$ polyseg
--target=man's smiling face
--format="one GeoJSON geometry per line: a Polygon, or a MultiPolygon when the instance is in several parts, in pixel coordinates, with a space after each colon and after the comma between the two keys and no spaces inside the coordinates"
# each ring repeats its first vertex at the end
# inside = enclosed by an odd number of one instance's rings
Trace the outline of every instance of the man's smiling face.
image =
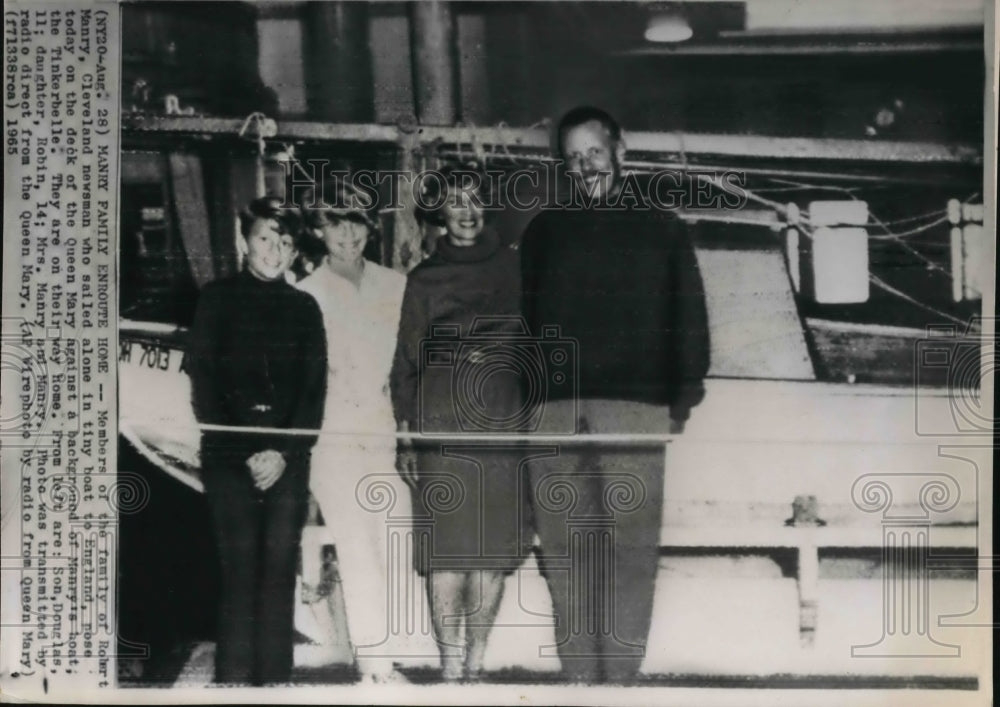
{"type": "Polygon", "coordinates": [[[597,120],[592,120],[566,130],[562,137],[561,150],[567,166],[573,176],[583,188],[585,193],[597,199],[608,198],[617,188],[621,173],[621,144],[614,140],[605,126],[597,120]]]}

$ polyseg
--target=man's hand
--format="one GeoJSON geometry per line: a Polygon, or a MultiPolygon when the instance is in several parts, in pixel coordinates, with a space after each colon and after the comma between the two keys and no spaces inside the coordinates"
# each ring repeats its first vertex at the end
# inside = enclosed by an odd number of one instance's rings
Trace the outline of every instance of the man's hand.
{"type": "Polygon", "coordinates": [[[266,450],[255,454],[246,461],[256,487],[262,491],[266,491],[278,481],[285,469],[286,463],[281,453],[274,450],[266,450]]]}
{"type": "Polygon", "coordinates": [[[669,427],[669,434],[682,434],[684,431],[686,421],[678,419],[672,418],[671,417],[669,427]]]}
{"type": "MultiPolygon", "coordinates": [[[[408,485],[415,488],[417,480],[417,457],[411,438],[408,437],[399,439],[397,447],[397,452],[396,467],[401,476],[408,485]]],[[[409,433],[409,422],[404,420],[398,423],[398,431],[402,433],[409,433]]]]}
{"type": "Polygon", "coordinates": [[[406,483],[411,487],[415,487],[417,480],[417,455],[411,444],[400,444],[397,450],[396,468],[406,483]]]}

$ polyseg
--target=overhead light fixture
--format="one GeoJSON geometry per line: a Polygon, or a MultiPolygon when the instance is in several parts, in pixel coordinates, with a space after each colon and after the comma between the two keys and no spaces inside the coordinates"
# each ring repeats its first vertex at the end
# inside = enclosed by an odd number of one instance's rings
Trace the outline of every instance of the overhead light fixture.
{"type": "Polygon", "coordinates": [[[674,12],[655,15],[649,20],[644,36],[647,41],[662,43],[678,43],[690,39],[693,35],[693,31],[687,20],[680,14],[674,12]]]}

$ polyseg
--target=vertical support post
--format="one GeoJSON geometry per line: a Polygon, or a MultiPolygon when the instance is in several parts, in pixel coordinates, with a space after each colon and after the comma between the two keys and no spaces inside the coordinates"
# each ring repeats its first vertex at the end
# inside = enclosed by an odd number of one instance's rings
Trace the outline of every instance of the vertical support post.
{"type": "MultiPolygon", "coordinates": [[[[168,158],[169,168],[177,214],[178,230],[192,277],[199,288],[216,277],[212,255],[211,233],[201,160],[198,156],[179,153],[171,153],[168,158]]],[[[173,272],[172,277],[177,277],[177,273],[173,272]]]]}
{"type": "Polygon", "coordinates": [[[814,647],[818,618],[818,587],[819,561],[816,539],[812,531],[805,528],[823,527],[826,523],[818,517],[818,507],[816,495],[800,495],[795,497],[792,505],[793,517],[785,521],[785,526],[804,528],[796,533],[800,539],[797,548],[797,583],[799,599],[799,619],[800,643],[803,648],[810,648],[814,647]]]}
{"type": "Polygon", "coordinates": [[[458,69],[455,43],[456,39],[455,24],[450,4],[442,0],[423,0],[410,5],[411,46],[415,111],[419,123],[433,125],[450,125],[456,122],[459,116],[458,105],[458,69]]]}
{"type": "Polygon", "coordinates": [[[963,284],[963,297],[967,300],[981,299],[982,295],[984,266],[991,262],[986,253],[983,227],[984,217],[984,204],[976,204],[966,203],[961,206],[963,224],[962,232],[963,284]]]}
{"type": "MultiPolygon", "coordinates": [[[[818,621],[818,571],[819,567],[818,550],[814,542],[811,538],[802,542],[798,548],[798,576],[800,645],[805,648],[813,648],[818,621]]],[[[807,533],[810,531],[801,531],[807,533]]]]}
{"type": "Polygon", "coordinates": [[[795,293],[801,293],[801,253],[799,223],[800,219],[800,209],[795,203],[788,203],[787,209],[786,252],[787,267],[795,293]]]}
{"type": "Polygon", "coordinates": [[[313,118],[333,122],[372,122],[374,118],[374,84],[369,37],[368,5],[360,2],[335,1],[331,2],[307,2],[304,11],[304,66],[306,74],[307,104],[309,113],[313,118]]]}
{"type": "Polygon", "coordinates": [[[947,204],[947,213],[949,222],[952,226],[950,233],[950,256],[952,283],[952,293],[953,301],[958,302],[962,300],[964,292],[964,277],[965,267],[962,230],[960,226],[961,218],[961,205],[957,199],[950,199],[947,204]]]}
{"type": "Polygon", "coordinates": [[[397,187],[399,191],[399,208],[393,212],[393,241],[391,245],[391,266],[398,271],[405,273],[421,261],[422,233],[416,218],[416,211],[414,197],[415,178],[419,165],[415,152],[418,141],[415,135],[411,133],[403,135],[399,145],[400,149],[398,167],[400,175],[397,187]]]}

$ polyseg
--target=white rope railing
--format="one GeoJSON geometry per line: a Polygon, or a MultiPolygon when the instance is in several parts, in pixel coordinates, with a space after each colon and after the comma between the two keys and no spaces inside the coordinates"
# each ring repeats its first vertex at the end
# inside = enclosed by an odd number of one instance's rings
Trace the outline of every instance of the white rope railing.
{"type": "MultiPolygon", "coordinates": [[[[200,423],[195,425],[185,424],[164,424],[156,422],[157,428],[167,427],[180,431],[194,431],[257,435],[283,435],[300,437],[332,437],[370,439],[394,439],[398,441],[405,441],[439,443],[443,441],[456,442],[494,443],[505,442],[528,442],[546,444],[565,443],[580,444],[633,444],[668,443],[680,437],[680,434],[666,433],[573,433],[557,434],[541,432],[497,433],[463,432],[459,431],[444,433],[398,432],[363,430],[321,430],[306,428],[282,428],[258,426],[241,426],[200,423]]],[[[134,427],[143,425],[127,418],[119,420],[119,426],[134,431],[134,427]]]]}

